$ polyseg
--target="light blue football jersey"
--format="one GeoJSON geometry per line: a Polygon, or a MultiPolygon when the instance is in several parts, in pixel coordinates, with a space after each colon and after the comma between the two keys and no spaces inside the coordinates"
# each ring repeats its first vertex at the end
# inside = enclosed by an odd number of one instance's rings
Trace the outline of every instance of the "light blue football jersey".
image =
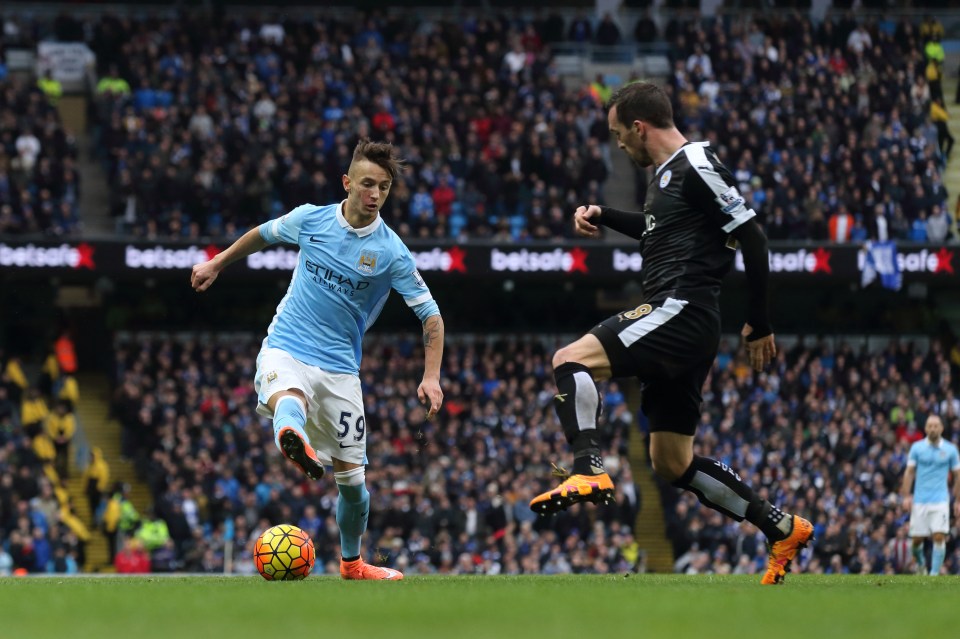
{"type": "Polygon", "coordinates": [[[942,438],[938,446],[931,445],[929,439],[925,438],[911,445],[908,457],[908,466],[916,466],[916,475],[914,489],[914,502],[920,504],[943,503],[949,502],[948,479],[949,471],[960,469],[960,458],[957,447],[952,443],[942,438]]]}
{"type": "Polygon", "coordinates": [[[398,235],[378,218],[365,228],[353,229],[344,217],[341,203],[326,206],[302,205],[279,218],[259,226],[260,236],[270,244],[281,242],[299,245],[300,251],[290,284],[267,331],[265,345],[286,351],[296,359],[329,372],[358,374],[361,360],[361,342],[364,334],[376,320],[393,287],[422,320],[439,313],[430,291],[417,271],[413,257],[398,235]]]}

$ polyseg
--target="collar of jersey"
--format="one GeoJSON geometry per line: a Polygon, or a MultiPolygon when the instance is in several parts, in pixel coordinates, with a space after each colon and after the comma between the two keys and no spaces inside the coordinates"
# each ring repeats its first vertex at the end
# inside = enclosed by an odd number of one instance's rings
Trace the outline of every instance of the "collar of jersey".
{"type": "Polygon", "coordinates": [[[709,146],[710,142],[687,142],[674,152],[667,160],[657,167],[654,175],[659,175],[662,169],[668,164],[682,151],[688,146],[698,145],[704,147],[709,146]]]}
{"type": "Polygon", "coordinates": [[[337,206],[336,213],[337,220],[342,228],[346,229],[354,233],[359,237],[364,237],[371,234],[377,230],[382,222],[382,218],[378,215],[376,219],[370,224],[359,229],[352,227],[346,219],[342,212],[345,201],[341,201],[341,203],[337,206]]]}

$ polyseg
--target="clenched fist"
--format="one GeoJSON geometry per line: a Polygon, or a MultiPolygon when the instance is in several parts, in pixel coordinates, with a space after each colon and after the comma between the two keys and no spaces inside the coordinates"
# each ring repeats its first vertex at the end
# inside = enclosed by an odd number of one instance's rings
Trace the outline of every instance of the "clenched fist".
{"type": "Polygon", "coordinates": [[[211,286],[219,274],[219,269],[214,259],[195,265],[192,270],[191,279],[191,284],[194,290],[198,292],[203,292],[211,286]]]}
{"type": "Polygon", "coordinates": [[[600,206],[595,205],[578,207],[574,215],[574,229],[576,234],[584,237],[595,238],[599,237],[600,231],[596,223],[601,214],[600,206]]]}

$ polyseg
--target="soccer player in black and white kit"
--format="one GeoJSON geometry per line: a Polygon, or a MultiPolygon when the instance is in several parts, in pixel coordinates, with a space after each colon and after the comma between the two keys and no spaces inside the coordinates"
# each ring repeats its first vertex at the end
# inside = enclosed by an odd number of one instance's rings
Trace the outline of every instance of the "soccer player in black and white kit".
{"type": "Polygon", "coordinates": [[[766,238],[736,187],[734,179],[706,142],[689,142],[674,126],[670,101],[658,86],[640,81],[621,88],[610,99],[608,121],[620,147],[640,166],[656,166],[641,214],[592,205],[578,208],[573,218],[577,234],[594,238],[602,225],[641,241],[643,304],[605,320],[580,339],[554,353],[553,364],[558,393],[554,401],[558,416],[575,456],[572,474],[554,489],[532,499],[530,506],[536,512],[548,515],[583,501],[610,501],[614,486],[603,465],[596,422],[602,407],[595,381],[635,376],[644,388],[641,406],[651,425],[651,456],[655,472],[678,487],[693,492],[703,504],[739,521],[746,519],[758,527],[769,539],[769,562],[762,584],[781,584],[796,553],[812,539],[813,527],[805,518],[785,513],[759,496],[734,470],[717,460],[693,455],[693,440],[700,414],[701,388],[717,354],[720,335],[719,293],[722,279],[733,264],[737,243],[742,251],[750,302],[742,333],[753,369],[761,371],[777,353],[767,311],[768,258],[766,238]]]}

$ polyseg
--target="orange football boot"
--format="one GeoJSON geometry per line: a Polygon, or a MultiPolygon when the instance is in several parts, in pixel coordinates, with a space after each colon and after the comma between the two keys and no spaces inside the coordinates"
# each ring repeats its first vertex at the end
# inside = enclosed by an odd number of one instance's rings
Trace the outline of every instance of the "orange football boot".
{"type": "Polygon", "coordinates": [[[403,574],[396,570],[388,568],[374,566],[363,561],[361,557],[350,562],[345,562],[342,558],[340,565],[340,574],[343,579],[352,580],[403,580],[403,574]]]}
{"type": "Polygon", "coordinates": [[[280,447],[285,456],[300,468],[310,479],[319,480],[324,476],[325,471],[323,466],[319,461],[314,450],[306,443],[301,435],[293,428],[288,426],[281,429],[278,435],[280,447]]]}
{"type": "Polygon", "coordinates": [[[541,515],[553,514],[566,509],[576,503],[587,502],[608,504],[614,501],[614,484],[607,473],[596,475],[570,475],[554,464],[554,474],[565,479],[556,488],[536,496],[530,503],[530,509],[541,515]]]}
{"type": "Polygon", "coordinates": [[[801,548],[805,548],[809,542],[813,540],[813,534],[814,530],[811,522],[801,517],[793,515],[793,528],[790,534],[784,539],[768,545],[769,555],[767,569],[761,580],[762,585],[777,585],[783,583],[786,575],[790,570],[790,564],[801,548]]]}

